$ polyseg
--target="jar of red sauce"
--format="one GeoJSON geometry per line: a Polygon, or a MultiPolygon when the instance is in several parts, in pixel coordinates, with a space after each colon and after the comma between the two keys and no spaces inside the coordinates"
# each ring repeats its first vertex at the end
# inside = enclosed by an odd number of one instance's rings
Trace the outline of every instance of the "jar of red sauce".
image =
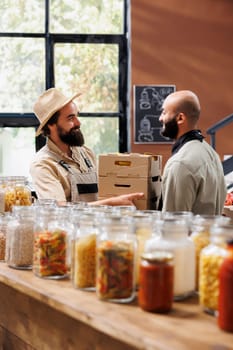
{"type": "Polygon", "coordinates": [[[139,282],[138,301],[139,305],[143,310],[153,312],[164,313],[169,312],[172,308],[173,297],[174,275],[173,254],[169,252],[163,251],[158,251],[151,253],[146,253],[141,256],[141,260],[139,272],[139,282]]]}
{"type": "Polygon", "coordinates": [[[233,238],[227,241],[227,255],[224,260],[220,268],[219,277],[219,292],[218,313],[218,324],[220,328],[224,330],[229,332],[233,332],[233,238]]]}

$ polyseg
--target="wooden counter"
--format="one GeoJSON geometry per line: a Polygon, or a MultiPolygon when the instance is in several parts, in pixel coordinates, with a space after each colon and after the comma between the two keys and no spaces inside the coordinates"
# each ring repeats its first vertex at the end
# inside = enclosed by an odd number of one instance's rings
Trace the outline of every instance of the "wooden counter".
{"type": "Polygon", "coordinates": [[[33,275],[32,271],[21,271],[10,268],[4,263],[0,263],[0,349],[11,350],[51,349],[56,350],[130,350],[135,349],[160,350],[203,350],[207,349],[218,350],[224,350],[233,349],[233,334],[221,331],[218,327],[215,318],[202,312],[195,297],[185,302],[176,302],[172,311],[169,315],[152,314],[141,310],[137,305],[137,301],[131,304],[116,304],[100,301],[96,297],[95,293],[80,291],[73,288],[69,280],[49,280],[41,279],[33,275]]]}

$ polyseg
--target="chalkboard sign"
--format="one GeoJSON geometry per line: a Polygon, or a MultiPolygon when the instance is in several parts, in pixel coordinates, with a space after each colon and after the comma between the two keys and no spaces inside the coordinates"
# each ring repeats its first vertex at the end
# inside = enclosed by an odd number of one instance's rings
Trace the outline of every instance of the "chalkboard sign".
{"type": "Polygon", "coordinates": [[[172,143],[172,141],[160,135],[160,131],[162,126],[161,122],[159,122],[159,118],[162,110],[163,101],[168,95],[176,90],[175,85],[141,85],[137,86],[134,86],[134,98],[135,138],[134,143],[172,143]]]}

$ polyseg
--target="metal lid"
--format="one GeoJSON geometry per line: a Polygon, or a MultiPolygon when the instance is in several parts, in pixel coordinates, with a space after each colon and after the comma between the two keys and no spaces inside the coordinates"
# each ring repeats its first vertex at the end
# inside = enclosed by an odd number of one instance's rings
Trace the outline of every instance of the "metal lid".
{"type": "Polygon", "coordinates": [[[155,251],[157,252],[145,253],[141,255],[141,259],[146,260],[150,262],[168,262],[173,260],[174,256],[171,252],[165,251],[155,251]]]}

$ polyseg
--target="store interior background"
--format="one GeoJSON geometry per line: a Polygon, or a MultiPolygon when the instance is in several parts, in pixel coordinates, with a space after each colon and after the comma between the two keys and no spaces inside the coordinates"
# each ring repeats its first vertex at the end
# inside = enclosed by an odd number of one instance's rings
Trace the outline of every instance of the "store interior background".
{"type": "MultiPolygon", "coordinates": [[[[206,130],[220,120],[233,113],[233,0],[197,0],[193,1],[179,0],[131,0],[131,143],[131,152],[161,154],[163,158],[163,167],[171,153],[171,144],[139,144],[134,142],[134,116],[133,85],[175,85],[177,90],[189,89],[195,92],[199,97],[202,109],[199,126],[209,143],[211,138],[206,134],[206,130]]],[[[233,130],[233,123],[216,133],[216,149],[222,160],[228,155],[233,155],[233,144],[232,140],[233,130]]]]}

